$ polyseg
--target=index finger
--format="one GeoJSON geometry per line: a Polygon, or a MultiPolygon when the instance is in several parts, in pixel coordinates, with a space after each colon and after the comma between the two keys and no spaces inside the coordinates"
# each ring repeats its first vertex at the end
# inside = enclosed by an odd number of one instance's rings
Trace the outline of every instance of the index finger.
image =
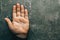
{"type": "Polygon", "coordinates": [[[13,20],[15,16],[16,18],[16,5],[14,5],[13,8],[13,20]]]}

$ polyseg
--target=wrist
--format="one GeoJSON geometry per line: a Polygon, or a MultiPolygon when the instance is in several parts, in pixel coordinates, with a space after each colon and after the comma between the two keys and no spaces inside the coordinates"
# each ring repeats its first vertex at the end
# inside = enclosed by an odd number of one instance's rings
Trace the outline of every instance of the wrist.
{"type": "Polygon", "coordinates": [[[20,38],[27,38],[27,34],[17,34],[16,36],[20,38]]]}

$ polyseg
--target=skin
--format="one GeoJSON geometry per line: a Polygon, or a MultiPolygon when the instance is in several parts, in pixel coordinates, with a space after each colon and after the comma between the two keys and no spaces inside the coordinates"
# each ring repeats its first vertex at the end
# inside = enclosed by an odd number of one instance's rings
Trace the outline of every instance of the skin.
{"type": "Polygon", "coordinates": [[[8,18],[5,18],[6,22],[7,22],[9,27],[12,32],[16,34],[16,36],[22,38],[26,38],[29,28],[29,23],[28,14],[28,10],[24,8],[24,6],[19,4],[18,2],[17,4],[13,6],[13,9],[12,18],[13,16],[12,21],[8,18]]]}

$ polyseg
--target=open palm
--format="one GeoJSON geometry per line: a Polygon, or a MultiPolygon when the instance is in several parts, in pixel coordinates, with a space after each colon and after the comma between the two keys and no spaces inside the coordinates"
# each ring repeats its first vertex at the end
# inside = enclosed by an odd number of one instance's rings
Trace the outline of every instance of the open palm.
{"type": "Polygon", "coordinates": [[[13,6],[13,19],[12,17],[13,21],[11,22],[9,18],[5,18],[5,19],[9,26],[10,30],[12,30],[12,32],[17,34],[17,36],[22,36],[20,35],[24,36],[26,33],[27,35],[27,33],[29,29],[29,23],[28,14],[28,10],[23,8],[25,7],[24,6],[19,4],[18,2],[17,4],[13,6]]]}

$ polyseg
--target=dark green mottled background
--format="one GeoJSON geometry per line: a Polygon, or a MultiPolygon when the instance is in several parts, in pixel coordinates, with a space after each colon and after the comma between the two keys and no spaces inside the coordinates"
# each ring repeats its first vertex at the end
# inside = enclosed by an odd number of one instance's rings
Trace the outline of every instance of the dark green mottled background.
{"type": "MultiPolygon", "coordinates": [[[[28,8],[29,7],[27,4],[28,7],[26,7],[29,9],[29,13],[30,25],[30,30],[28,36],[28,40],[60,40],[60,0],[32,0],[31,3],[31,8],[28,8]],[[30,10],[31,9],[31,12],[30,10]]],[[[9,17],[11,20],[12,6],[18,2],[21,2],[19,3],[24,4],[22,0],[0,0],[0,40],[15,40],[15,37],[14,36],[9,29],[7,24],[6,23],[4,19],[5,17],[9,17]]],[[[28,3],[29,3],[29,2],[28,1],[28,3]]]]}

